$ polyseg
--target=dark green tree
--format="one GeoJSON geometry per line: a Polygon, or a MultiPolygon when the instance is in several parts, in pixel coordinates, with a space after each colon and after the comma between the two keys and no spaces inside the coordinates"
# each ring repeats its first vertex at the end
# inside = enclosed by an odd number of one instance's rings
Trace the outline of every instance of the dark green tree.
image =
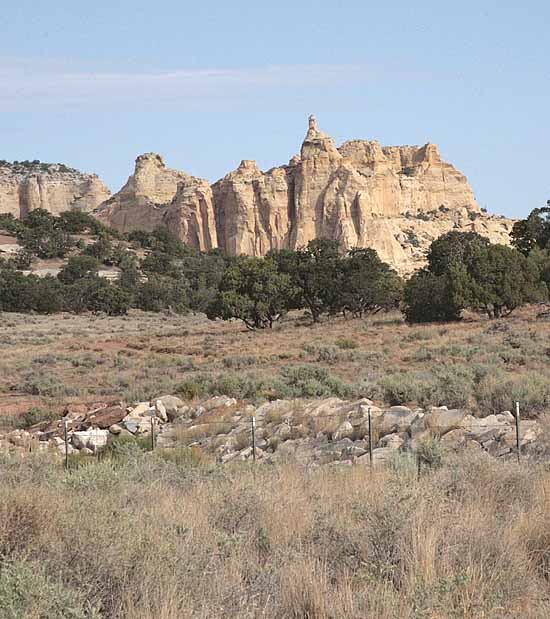
{"type": "Polygon", "coordinates": [[[54,313],[61,310],[63,297],[62,284],[56,279],[50,276],[43,278],[33,275],[25,275],[12,269],[1,269],[0,274],[0,311],[25,313],[29,312],[48,313],[54,313]]]}
{"type": "Polygon", "coordinates": [[[222,277],[216,297],[207,309],[207,316],[211,319],[219,318],[226,320],[236,318],[242,320],[248,329],[261,329],[270,327],[288,310],[288,299],[291,295],[292,287],[289,276],[284,273],[280,273],[274,260],[270,258],[255,258],[242,256],[238,258],[229,265],[222,277]]]}
{"type": "Polygon", "coordinates": [[[44,209],[35,209],[28,214],[22,222],[24,227],[18,231],[17,236],[19,243],[23,246],[25,250],[38,257],[44,259],[64,257],[74,244],[69,234],[59,226],[59,220],[44,209]]]}
{"type": "Polygon", "coordinates": [[[94,276],[80,278],[74,281],[74,283],[63,286],[63,301],[65,310],[76,313],[82,313],[87,311],[96,312],[104,312],[110,315],[118,315],[125,314],[130,307],[131,297],[128,292],[104,279],[94,276]]]}
{"type": "Polygon", "coordinates": [[[369,248],[351,249],[342,263],[341,294],[341,305],[344,312],[349,311],[358,316],[379,311],[398,308],[403,294],[403,284],[401,279],[393,269],[380,260],[376,251],[369,248]]]}
{"type": "Polygon", "coordinates": [[[471,306],[487,313],[490,318],[499,318],[528,303],[541,301],[547,299],[547,287],[540,279],[539,269],[535,261],[525,256],[515,249],[501,245],[490,245],[478,257],[471,266],[470,275],[473,283],[472,290],[471,306]]]}
{"type": "Polygon", "coordinates": [[[488,247],[489,243],[488,239],[474,232],[465,232],[451,231],[441,236],[432,242],[427,257],[429,271],[436,275],[446,274],[451,266],[465,266],[468,271],[478,257],[479,253],[488,247]]]}
{"type": "Polygon", "coordinates": [[[468,275],[463,267],[453,265],[444,273],[440,275],[434,274],[429,268],[425,268],[416,273],[405,283],[403,311],[408,322],[416,323],[460,320],[463,309],[468,305],[470,283],[468,275]]]}
{"type": "Polygon", "coordinates": [[[86,255],[79,256],[71,256],[68,261],[61,270],[58,275],[58,279],[65,284],[71,284],[83,278],[96,278],[101,263],[94,257],[86,255]]]}
{"type": "Polygon", "coordinates": [[[188,309],[189,305],[188,298],[188,287],[186,281],[160,276],[155,276],[146,281],[139,284],[135,293],[135,303],[136,307],[144,311],[156,312],[167,311],[178,313],[185,313],[188,309]]]}
{"type": "Polygon", "coordinates": [[[84,251],[85,254],[94,258],[104,264],[111,266],[115,263],[114,252],[114,248],[113,244],[109,238],[104,237],[97,240],[97,241],[87,246],[84,251]]]}
{"type": "Polygon", "coordinates": [[[511,234],[512,240],[512,244],[525,255],[528,255],[531,251],[537,247],[541,249],[550,249],[550,199],[546,207],[538,208],[533,210],[526,219],[518,221],[514,224],[511,234]]]}
{"type": "Polygon", "coordinates": [[[309,242],[307,246],[294,252],[287,251],[275,252],[270,254],[277,264],[280,272],[289,275],[292,286],[298,291],[291,300],[293,308],[305,307],[310,311],[313,321],[318,322],[322,314],[327,313],[333,314],[341,309],[341,280],[343,275],[341,249],[338,241],[323,239],[317,239],[309,242]]]}

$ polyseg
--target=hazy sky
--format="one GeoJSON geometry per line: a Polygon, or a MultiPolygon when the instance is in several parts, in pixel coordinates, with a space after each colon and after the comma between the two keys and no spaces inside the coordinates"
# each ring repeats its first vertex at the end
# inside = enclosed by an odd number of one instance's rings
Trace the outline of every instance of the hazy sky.
{"type": "Polygon", "coordinates": [[[308,113],[316,113],[321,128],[340,142],[355,138],[378,139],[383,145],[437,143],[444,157],[468,175],[481,206],[506,215],[521,217],[550,198],[550,3],[546,0],[492,0],[371,2],[367,0],[194,1],[92,0],[16,0],[4,2],[0,14],[0,159],[34,159],[65,164],[99,174],[112,190],[118,190],[132,170],[136,155],[153,150],[164,155],[168,165],[214,181],[236,167],[241,159],[256,159],[263,169],[286,162],[298,151],[306,130],[308,113]]]}

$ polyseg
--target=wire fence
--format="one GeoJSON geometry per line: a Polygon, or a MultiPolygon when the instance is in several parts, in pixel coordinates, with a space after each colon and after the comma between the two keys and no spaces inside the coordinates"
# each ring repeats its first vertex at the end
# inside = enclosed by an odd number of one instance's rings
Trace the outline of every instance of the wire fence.
{"type": "MultiPolygon", "coordinates": [[[[465,422],[465,415],[454,424],[453,419],[444,424],[439,424],[428,415],[421,418],[414,416],[415,411],[403,409],[401,418],[399,408],[383,409],[365,406],[366,410],[354,410],[315,414],[306,410],[299,413],[273,410],[235,419],[192,419],[170,427],[182,436],[188,433],[186,444],[207,447],[209,439],[221,435],[241,437],[241,449],[251,448],[251,460],[256,463],[265,448],[265,442],[258,446],[258,432],[261,431],[261,440],[276,427],[287,426],[290,435],[300,427],[310,432],[312,439],[320,430],[327,438],[328,442],[336,443],[342,438],[350,438],[338,430],[345,421],[352,425],[352,444],[359,440],[366,447],[370,466],[375,464],[375,451],[380,445],[380,439],[392,434],[408,434],[410,439],[408,450],[414,453],[419,450],[410,447],[410,443],[427,435],[441,437],[453,430],[462,430],[464,440],[475,440],[482,445],[490,443],[500,445],[504,455],[515,455],[519,464],[522,456],[522,422],[519,402],[515,402],[515,413],[501,414],[499,421],[485,422],[484,418],[476,418],[469,423],[465,422]],[[315,430],[316,426],[335,421],[331,426],[315,430]]],[[[71,440],[73,431],[79,428],[79,420],[64,419],[59,421],[63,448],[65,467],[69,468],[69,457],[72,450],[71,440]]],[[[159,420],[153,415],[150,419],[150,427],[144,431],[144,440],[148,441],[150,450],[154,451],[158,446],[158,439],[162,430],[159,420]]],[[[37,440],[29,444],[29,452],[36,448],[37,440]]],[[[96,449],[94,454],[101,458],[101,449],[96,449]]],[[[528,430],[534,422],[528,421],[528,430]]],[[[439,409],[442,414],[448,411],[439,409]]]]}
{"type": "MultiPolygon", "coordinates": [[[[362,425],[366,423],[367,427],[360,440],[367,441],[370,465],[374,464],[375,443],[381,435],[386,436],[394,433],[407,432],[413,440],[415,436],[410,423],[397,421],[393,424],[384,419],[384,415],[397,413],[395,409],[381,409],[368,407],[366,417],[362,414],[355,414],[351,411],[346,412],[311,415],[295,420],[291,414],[283,415],[280,425],[286,424],[290,430],[301,425],[304,420],[311,425],[323,420],[334,420],[340,422],[358,422],[362,425]]],[[[483,418],[478,418],[472,423],[450,423],[442,425],[431,422],[418,428],[417,436],[426,430],[436,436],[441,436],[453,430],[462,430],[470,440],[475,436],[483,442],[509,435],[513,440],[508,442],[509,453],[514,453],[519,464],[521,460],[521,452],[522,428],[519,402],[516,402],[515,412],[498,422],[485,422],[483,418]]],[[[234,422],[222,419],[218,420],[206,420],[194,419],[181,426],[183,431],[188,430],[194,432],[196,445],[213,436],[205,431],[204,436],[199,436],[202,427],[218,427],[224,430],[223,434],[228,434],[242,426],[242,421],[234,422]]],[[[252,415],[248,418],[250,439],[248,445],[252,450],[252,460],[256,462],[257,451],[256,436],[258,430],[271,430],[272,426],[265,421],[266,414],[252,415]]],[[[337,427],[329,436],[338,433],[337,427]]],[[[152,437],[152,446],[157,444],[152,437]]],[[[152,425],[152,436],[156,430],[152,425]]]]}

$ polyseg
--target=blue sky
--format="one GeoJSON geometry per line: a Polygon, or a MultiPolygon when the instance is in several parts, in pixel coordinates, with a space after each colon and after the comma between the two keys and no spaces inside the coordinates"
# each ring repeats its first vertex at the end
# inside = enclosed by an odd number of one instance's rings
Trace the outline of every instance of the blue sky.
{"type": "Polygon", "coordinates": [[[354,138],[377,139],[386,145],[437,143],[444,157],[468,175],[481,207],[510,216],[523,216],[550,198],[550,3],[542,0],[437,2],[429,1],[380,3],[361,0],[250,2],[126,1],[22,0],[4,3],[0,16],[0,158],[61,162],[100,175],[112,190],[118,190],[132,170],[136,155],[153,150],[164,154],[167,164],[213,181],[236,167],[241,159],[256,159],[263,169],[286,162],[298,151],[306,129],[308,113],[316,113],[321,127],[339,143],[354,138]]]}

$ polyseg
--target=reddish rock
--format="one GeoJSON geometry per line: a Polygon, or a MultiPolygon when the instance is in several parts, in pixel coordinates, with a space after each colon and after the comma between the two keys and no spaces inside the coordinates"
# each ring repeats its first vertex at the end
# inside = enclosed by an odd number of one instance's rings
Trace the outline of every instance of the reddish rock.
{"type": "Polygon", "coordinates": [[[122,421],[126,415],[126,410],[119,406],[114,406],[102,409],[92,412],[86,419],[86,424],[89,426],[93,426],[101,429],[105,429],[122,421]]]}

